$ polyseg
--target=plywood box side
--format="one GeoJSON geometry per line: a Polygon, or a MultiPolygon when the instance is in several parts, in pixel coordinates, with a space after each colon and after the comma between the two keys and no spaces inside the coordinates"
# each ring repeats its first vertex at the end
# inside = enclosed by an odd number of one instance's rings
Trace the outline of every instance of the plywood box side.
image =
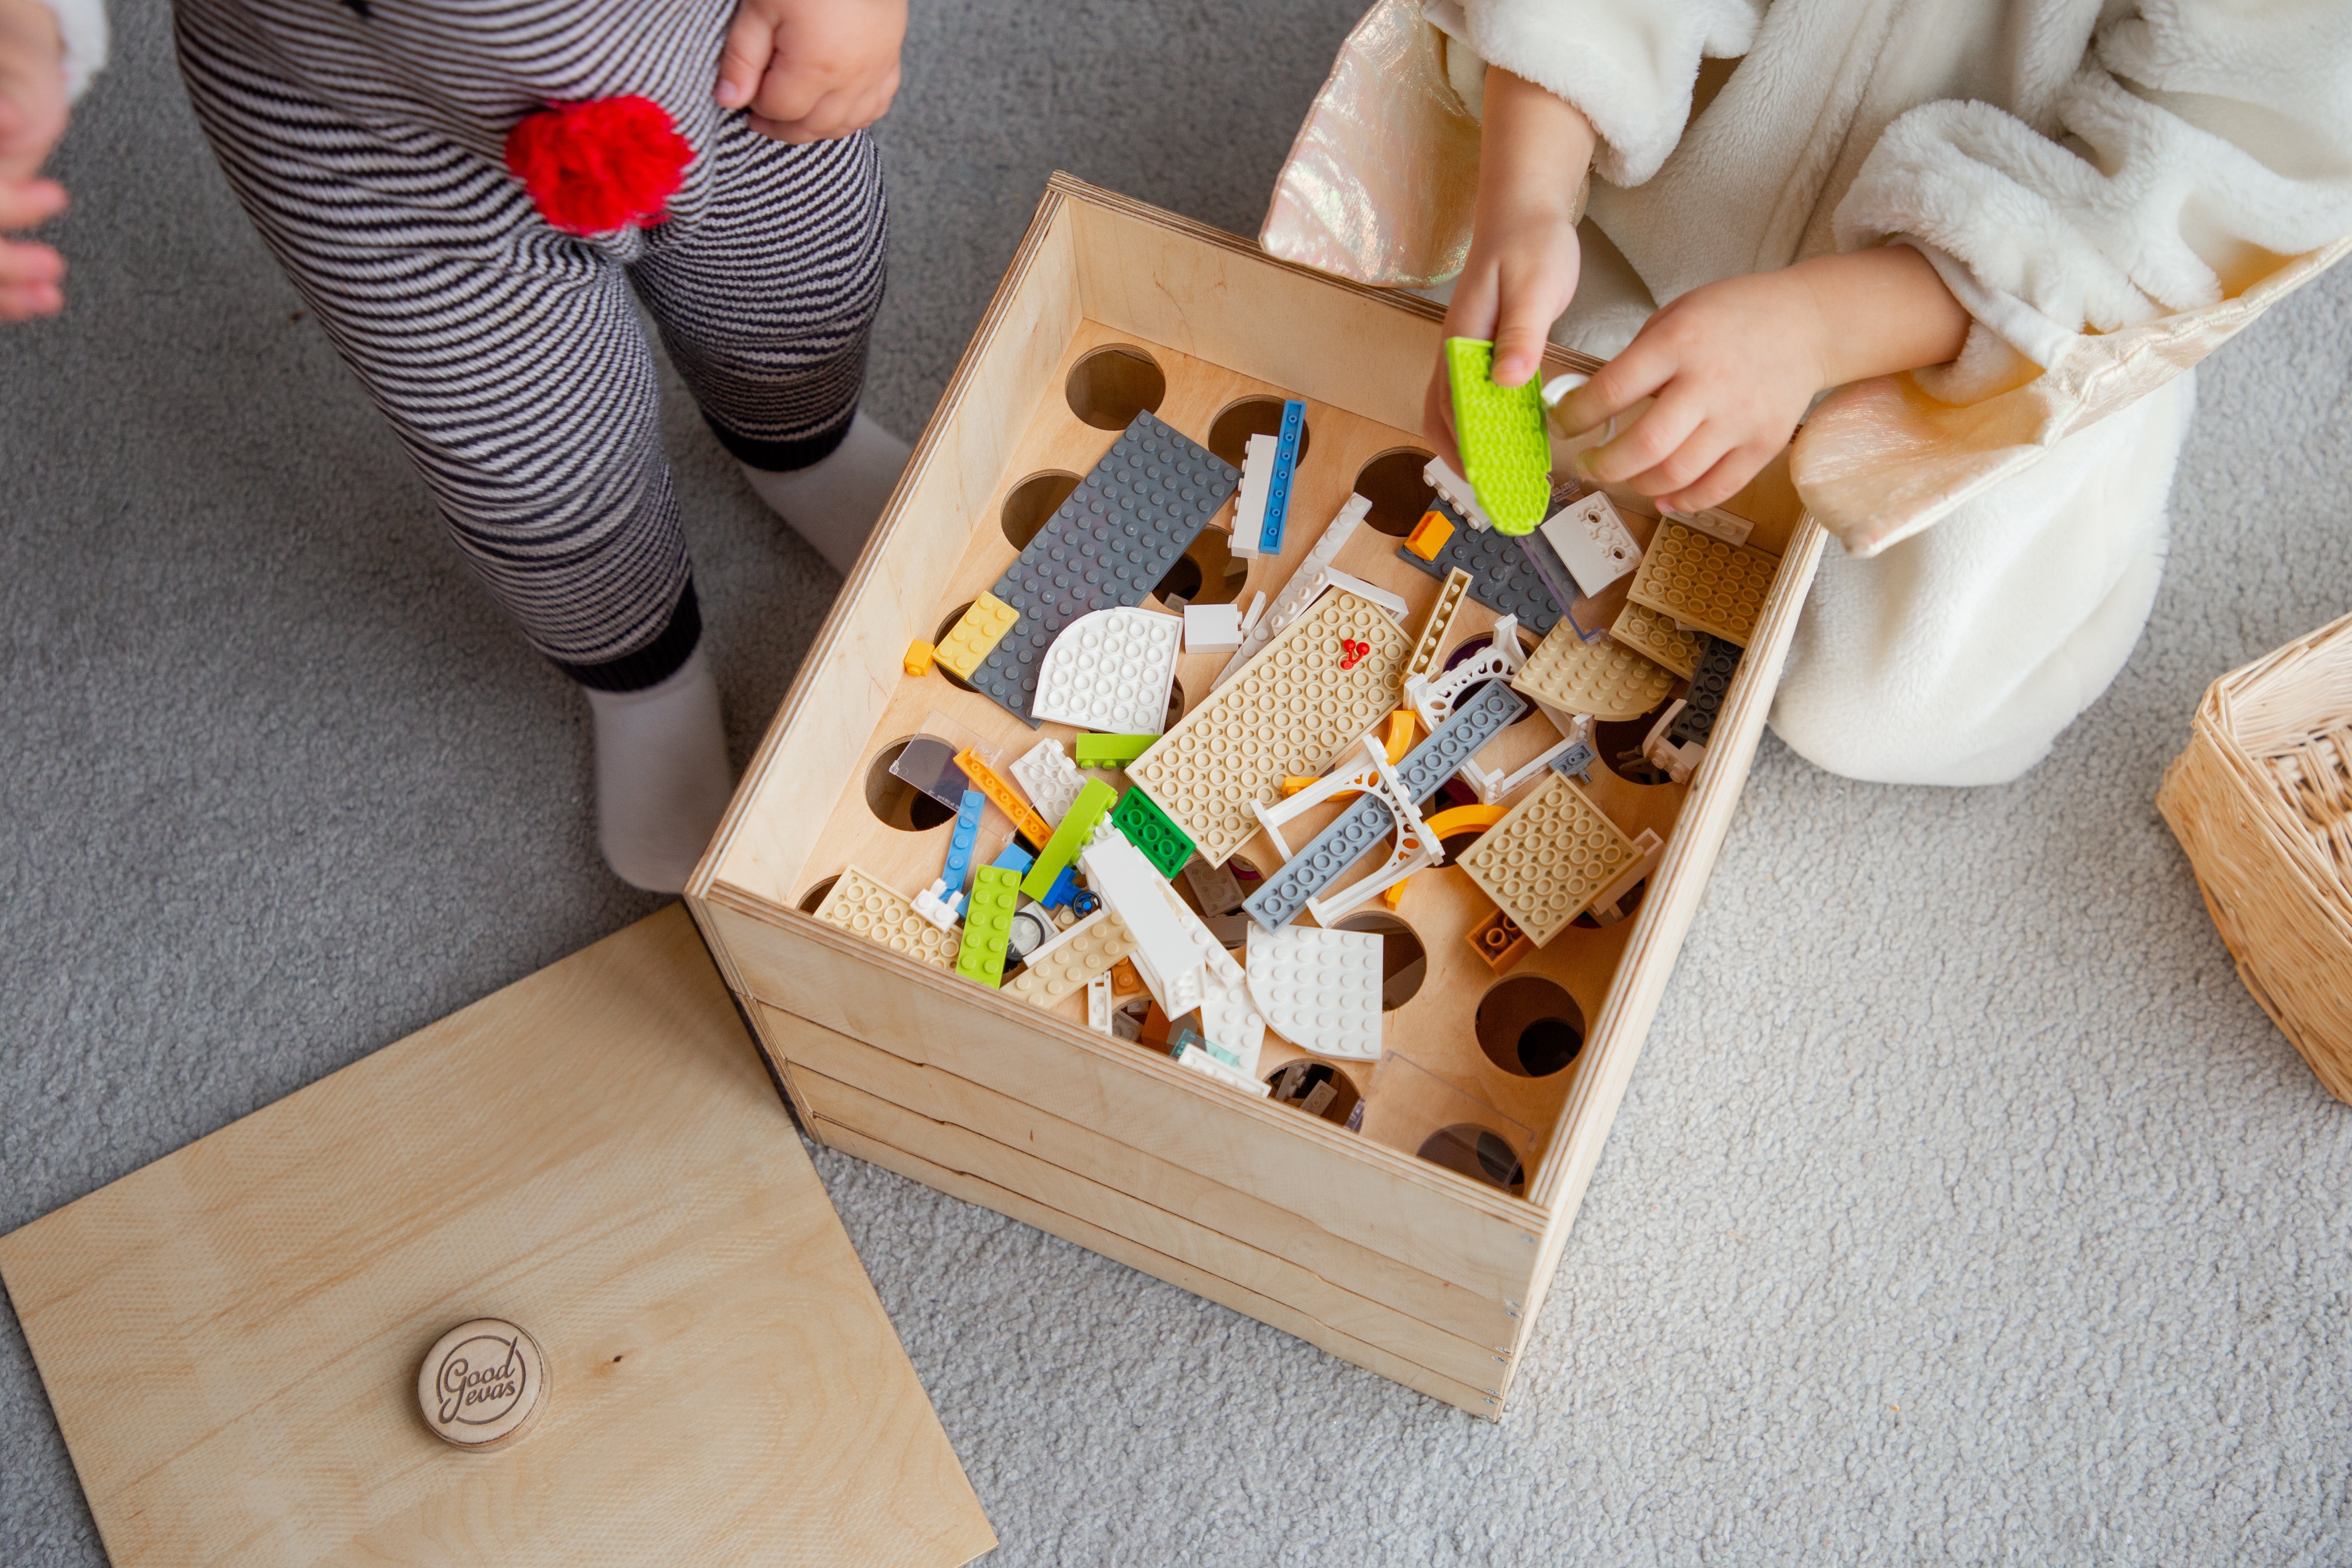
{"type": "Polygon", "coordinates": [[[1570,1226],[1598,1160],[1738,802],[1795,626],[1818,563],[1824,534],[1810,517],[1802,520],[1761,612],[1750,645],[1716,724],[1716,736],[1635,921],[1634,931],[1593,1033],[1596,1054],[1585,1064],[1563,1110],[1559,1133],[1530,1184],[1530,1194],[1563,1230],[1570,1226]]]}
{"type": "Polygon", "coordinates": [[[803,1078],[818,1117],[879,1140],[950,1170],[985,1181],[1060,1210],[1295,1310],[1326,1329],[1349,1335],[1446,1377],[1488,1384],[1497,1381],[1508,1357],[1339,1288],[1299,1265],[1066,1169],[1036,1153],[1000,1142],[954,1124],[935,1120],[823,1074],[807,1072],[803,1078]]]}
{"type": "Polygon", "coordinates": [[[765,1004],[752,1004],[763,1032],[790,1052],[803,1068],[865,1091],[897,1107],[1015,1149],[1310,1271],[1331,1286],[1443,1331],[1492,1355],[1510,1356],[1524,1332],[1523,1322],[1494,1301],[1339,1237],[1296,1215],[1103,1134],[934,1067],[919,1065],[765,1004]]]}
{"type": "Polygon", "coordinates": [[[827,1143],[915,1182],[1003,1215],[1278,1330],[1364,1370],[1486,1420],[1498,1417],[1508,1392],[1507,1381],[1485,1389],[1460,1383],[1321,1325],[1295,1310],[1079,1218],[980,1179],[957,1173],[854,1130],[835,1125],[827,1129],[827,1143]]]}
{"type": "Polygon", "coordinates": [[[1022,435],[1055,386],[1054,372],[1079,321],[1075,253],[1061,196],[1049,190],[917,447],[874,535],[846,583],[734,796],[732,805],[688,889],[697,899],[721,879],[782,902],[806,864],[815,836],[903,674],[900,665],[908,642],[934,631],[929,620],[1022,435]]]}
{"type": "Polygon", "coordinates": [[[971,987],[969,998],[909,961],[792,912],[769,910],[761,919],[732,907],[723,887],[709,905],[758,997],[855,1039],[954,1074],[1108,1134],[1293,1212],[1338,1235],[1497,1301],[1522,1301],[1545,1217],[1532,1205],[1295,1112],[1226,1090],[1155,1055],[971,987]]]}
{"type": "MultiPolygon", "coordinates": [[[[1179,217],[1058,174],[1052,187],[1071,196],[1084,311],[1088,318],[1286,389],[1288,395],[1330,405],[1402,430],[1419,430],[1423,394],[1442,342],[1443,307],[1408,291],[1373,289],[1267,256],[1256,242],[1179,217]]],[[[1599,362],[1554,347],[1546,353],[1547,372],[1598,368],[1599,362]]]]}

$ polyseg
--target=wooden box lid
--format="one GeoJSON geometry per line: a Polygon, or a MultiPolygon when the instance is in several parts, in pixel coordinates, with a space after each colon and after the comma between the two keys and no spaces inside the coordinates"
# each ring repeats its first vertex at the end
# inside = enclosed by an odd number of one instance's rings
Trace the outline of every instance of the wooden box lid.
{"type": "Polygon", "coordinates": [[[993,1534],[686,912],[675,906],[0,1240],[0,1267],[113,1563],[170,1565],[739,1563],[954,1568],[993,1547],[993,1534]],[[446,1333],[478,1318],[520,1326],[544,1358],[545,1394],[525,1426],[490,1451],[470,1452],[437,1438],[419,1407],[419,1365],[446,1333]]]}

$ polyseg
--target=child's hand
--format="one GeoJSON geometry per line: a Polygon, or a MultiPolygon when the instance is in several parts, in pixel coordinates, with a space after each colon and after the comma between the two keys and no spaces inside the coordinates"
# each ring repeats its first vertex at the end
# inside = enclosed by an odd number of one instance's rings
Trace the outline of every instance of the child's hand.
{"type": "MultiPolygon", "coordinates": [[[[1481,150],[1473,243],[1445,317],[1444,334],[1495,342],[1491,376],[1497,384],[1517,387],[1538,372],[1550,328],[1570,303],[1579,279],[1580,251],[1577,237],[1578,194],[1593,153],[1594,135],[1582,112],[1538,86],[1496,67],[1485,78],[1481,150]]],[[[1440,456],[1459,471],[1462,465],[1453,433],[1450,384],[1441,352],[1425,395],[1424,431],[1440,456]]]]}
{"type": "MultiPolygon", "coordinates": [[[[1444,336],[1492,341],[1495,344],[1491,377],[1498,385],[1519,386],[1538,370],[1550,327],[1572,300],[1581,259],[1574,217],[1564,201],[1484,217],[1478,226],[1471,254],[1457,281],[1444,321],[1444,336]]],[[[1451,387],[1442,354],[1425,392],[1424,429],[1439,455],[1459,472],[1463,466],[1454,437],[1451,387]]]]}
{"type": "Polygon", "coordinates": [[[1771,272],[1728,279],[1688,291],[1657,312],[1622,353],[1558,405],[1554,421],[1570,432],[1595,427],[1647,397],[1655,400],[1631,427],[1579,457],[1575,467],[1589,479],[1624,486],[1672,510],[1690,512],[1718,505],[1742,489],[1788,442],[1818,392],[1867,377],[1944,363],[1958,353],[1970,320],[1919,251],[1901,246],[1815,258],[1771,272]]]}
{"type": "Polygon", "coordinates": [[[743,108],[753,129],[782,142],[801,144],[846,136],[873,124],[887,111],[900,81],[899,52],[907,24],[906,0],[739,0],[723,51],[715,98],[724,108],[743,108]]]}
{"type": "MultiPolygon", "coordinates": [[[[62,63],[63,47],[53,13],[36,0],[0,0],[0,233],[36,226],[63,211],[68,200],[61,185],[36,177],[66,127],[68,114],[62,63]]],[[[0,240],[0,321],[22,321],[61,310],[64,261],[52,247],[36,243],[0,240]]]]}

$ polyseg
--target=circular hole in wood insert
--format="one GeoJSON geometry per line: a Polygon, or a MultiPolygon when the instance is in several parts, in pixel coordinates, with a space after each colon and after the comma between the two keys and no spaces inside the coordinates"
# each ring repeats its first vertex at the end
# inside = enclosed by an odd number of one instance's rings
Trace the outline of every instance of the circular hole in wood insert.
{"type": "Polygon", "coordinates": [[[1079,484],[1080,476],[1065,471],[1049,470],[1025,478],[1008,493],[1001,510],[1001,527],[1005,538],[1016,550],[1024,549],[1079,484]]]}
{"type": "Polygon", "coordinates": [[[1376,456],[1360,468],[1352,489],[1370,503],[1366,521],[1381,534],[1401,538],[1409,534],[1430,507],[1436,491],[1423,477],[1423,470],[1433,455],[1423,448],[1398,448],[1376,456]]]}
{"type": "Polygon", "coordinates": [[[802,912],[814,915],[839,879],[836,874],[823,879],[814,884],[803,894],[797,906],[802,912]]]}
{"type": "Polygon", "coordinates": [[[1643,757],[1640,751],[1651,729],[1674,699],[1670,697],[1637,719],[1598,722],[1594,727],[1593,745],[1598,757],[1610,771],[1629,783],[1644,785],[1666,784],[1672,782],[1666,773],[1643,757]]]}
{"type": "MultiPolygon", "coordinates": [[[[1449,671],[1493,645],[1492,631],[1466,639],[1444,658],[1442,668],[1449,671]]],[[[1490,679],[1472,686],[1457,697],[1454,703],[1455,711],[1477,699],[1478,694],[1497,682],[1490,679]]],[[[1516,629],[1522,655],[1531,654],[1539,642],[1525,626],[1516,629]]],[[[1525,722],[1538,711],[1534,705],[1522,700],[1524,710],[1512,725],[1525,722]]]]}
{"type": "Polygon", "coordinates": [[[889,771],[909,742],[902,739],[884,748],[870,763],[865,780],[865,798],[873,816],[883,824],[899,831],[925,832],[953,820],[954,813],[889,771]]]}
{"type": "Polygon", "coordinates": [[[1399,916],[1372,910],[1341,919],[1335,930],[1379,934],[1382,941],[1382,1010],[1391,1012],[1411,999],[1420,990],[1427,971],[1426,949],[1413,929],[1399,916]]]}
{"type": "Polygon", "coordinates": [[[1223,528],[1205,528],[1153,589],[1164,605],[1179,611],[1184,604],[1215,605],[1231,603],[1238,596],[1247,577],[1248,561],[1232,556],[1229,534],[1223,528]]]}
{"type": "Polygon", "coordinates": [[[1167,392],[1166,377],[1158,363],[1141,349],[1127,345],[1109,345],[1087,353],[1073,365],[1066,384],[1066,397],[1074,414],[1089,426],[1114,431],[1123,431],[1139,412],[1158,410],[1167,392]]]}
{"type": "MultiPolygon", "coordinates": [[[[1244,397],[1227,405],[1213,421],[1207,444],[1211,452],[1237,469],[1244,466],[1248,438],[1254,436],[1278,437],[1284,411],[1284,399],[1262,395],[1244,397]]],[[[1302,420],[1297,462],[1303,466],[1311,445],[1312,421],[1302,420]]]]}
{"type": "Polygon", "coordinates": [[[1586,1024],[1581,1010],[1568,991],[1552,980],[1539,976],[1516,976],[1501,980],[1483,995],[1476,1010],[1475,1026],[1479,1045],[1492,1062],[1515,1077],[1541,1078],[1562,1070],[1576,1059],[1582,1047],[1586,1024]]]}
{"type": "Polygon", "coordinates": [[[1423,1142],[1417,1152],[1420,1158],[1515,1194],[1524,1188],[1524,1173],[1517,1154],[1499,1134],[1473,1123],[1457,1123],[1439,1130],[1423,1142]]]}
{"type": "Polygon", "coordinates": [[[1328,1121],[1344,1126],[1362,1097],[1349,1074],[1326,1062],[1299,1058],[1268,1073],[1264,1080],[1273,1087],[1273,1101],[1313,1113],[1328,1121]]]}
{"type": "MultiPolygon", "coordinates": [[[[935,631],[931,640],[935,647],[943,642],[949,633],[972,605],[969,600],[945,616],[935,631]]],[[[932,668],[934,672],[960,689],[973,692],[976,689],[948,668],[935,659],[932,668]]]]}

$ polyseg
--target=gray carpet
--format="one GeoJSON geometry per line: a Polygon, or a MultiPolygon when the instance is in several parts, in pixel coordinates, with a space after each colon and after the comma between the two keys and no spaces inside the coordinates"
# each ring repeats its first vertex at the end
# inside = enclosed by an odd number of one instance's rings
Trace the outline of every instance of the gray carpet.
{"type": "MultiPolygon", "coordinates": [[[[2290,300],[2210,366],[2177,500],[2174,566],[2148,634],[2117,686],[2020,785],[1952,793],[1864,787],[1818,774],[1769,740],[1499,1427],[1474,1422],[1168,1286],[841,1156],[819,1154],[824,1175],[1003,1541],[1001,1563],[1973,1563],[2154,1564],[2352,1562],[2352,1111],[2327,1100],[2240,987],[2150,797],[2209,679],[2347,609],[2345,472],[2352,458],[2352,268],[2290,300]]],[[[197,137],[170,65],[161,6],[123,7],[120,51],[59,160],[79,205],[58,229],[76,268],[68,318],[0,337],[0,983],[5,997],[3,1229],[83,1194],[648,911],[595,858],[583,707],[512,635],[457,564],[402,457],[251,234],[197,137]]],[[[896,238],[869,405],[908,434],[925,418],[1054,166],[1244,233],[1357,0],[1027,8],[998,0],[923,0],[900,107],[885,126],[896,238]]],[[[667,426],[740,758],[781,698],[836,584],[814,554],[777,531],[676,395],[667,426]]],[[[0,1313],[0,1563],[89,1565],[104,1559],[13,1317],[0,1313]]]]}

